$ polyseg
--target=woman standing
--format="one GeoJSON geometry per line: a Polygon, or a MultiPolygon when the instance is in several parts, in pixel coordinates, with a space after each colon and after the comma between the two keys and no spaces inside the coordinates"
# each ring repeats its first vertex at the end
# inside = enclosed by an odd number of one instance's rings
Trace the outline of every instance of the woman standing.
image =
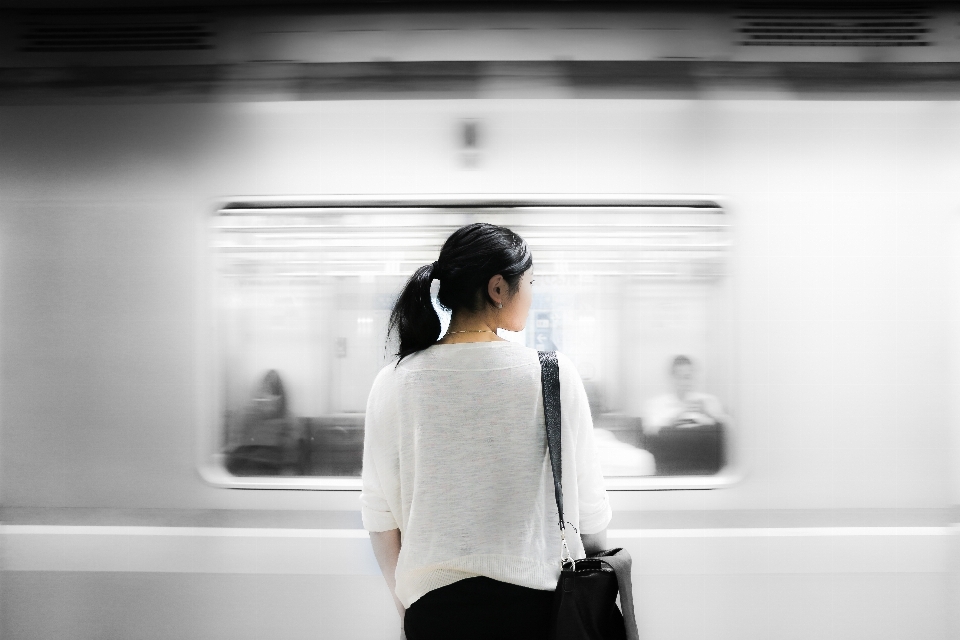
{"type": "MultiPolygon", "coordinates": [[[[560,573],[561,544],[544,423],[538,352],[498,337],[496,330],[522,331],[532,302],[532,257],[524,240],[507,228],[477,222],[458,229],[445,241],[437,261],[418,269],[406,284],[391,314],[390,328],[399,338],[398,358],[379,372],[368,398],[363,459],[362,518],[409,640],[484,638],[546,639],[553,596],[560,573]],[[431,280],[440,280],[438,302],[452,312],[449,330],[441,337],[441,322],[430,301],[431,280]]],[[[589,405],[580,377],[568,359],[558,353],[561,383],[564,509],[571,555],[576,559],[606,546],[606,528],[612,516],[594,446],[589,405]]]]}

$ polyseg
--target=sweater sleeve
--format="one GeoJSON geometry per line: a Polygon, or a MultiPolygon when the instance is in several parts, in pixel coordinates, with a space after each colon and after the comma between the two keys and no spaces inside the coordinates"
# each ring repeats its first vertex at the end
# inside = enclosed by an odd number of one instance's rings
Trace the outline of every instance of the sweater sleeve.
{"type": "Polygon", "coordinates": [[[382,383],[383,372],[380,373],[371,389],[366,408],[362,465],[362,490],[360,496],[362,521],[365,529],[371,532],[387,531],[399,528],[397,520],[391,510],[384,491],[377,468],[377,459],[380,455],[384,445],[382,436],[384,424],[382,395],[382,383]]]}
{"type": "Polygon", "coordinates": [[[603,476],[596,448],[588,399],[581,378],[570,360],[562,354],[558,354],[561,371],[561,389],[567,388],[568,392],[562,393],[562,412],[571,411],[576,417],[576,466],[579,508],[580,533],[585,534],[599,533],[607,527],[612,518],[612,512],[606,493],[603,476]]]}

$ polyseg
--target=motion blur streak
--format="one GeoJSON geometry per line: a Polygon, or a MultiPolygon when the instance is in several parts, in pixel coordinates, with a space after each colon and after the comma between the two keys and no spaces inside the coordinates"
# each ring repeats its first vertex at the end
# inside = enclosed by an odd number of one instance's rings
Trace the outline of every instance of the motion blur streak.
{"type": "MultiPolygon", "coordinates": [[[[5,525],[0,530],[4,547],[3,571],[63,571],[189,573],[378,576],[379,571],[364,530],[143,527],[5,525]]],[[[636,576],[682,573],[721,574],[808,573],[852,574],[893,572],[946,574],[949,570],[950,536],[959,532],[956,527],[786,527],[776,528],[611,529],[608,533],[610,544],[627,548],[637,561],[636,576]],[[889,555],[881,562],[871,558],[872,554],[881,551],[889,555]],[[750,539],[765,539],[762,554],[750,539]]]]}
{"type": "Polygon", "coordinates": [[[67,526],[45,525],[0,525],[0,535],[42,535],[46,534],[65,535],[107,535],[130,536],[183,536],[228,537],[286,538],[365,538],[369,537],[365,530],[347,529],[290,529],[166,527],[108,526],[67,526]]]}
{"type": "MultiPolygon", "coordinates": [[[[368,538],[369,534],[364,530],[340,529],[265,529],[243,528],[157,527],[24,525],[0,525],[0,535],[107,535],[130,536],[185,536],[283,538],[368,538]]],[[[950,527],[810,527],[695,529],[608,530],[608,535],[613,538],[725,537],[791,537],[814,536],[931,536],[956,534],[955,525],[950,527]]]]}

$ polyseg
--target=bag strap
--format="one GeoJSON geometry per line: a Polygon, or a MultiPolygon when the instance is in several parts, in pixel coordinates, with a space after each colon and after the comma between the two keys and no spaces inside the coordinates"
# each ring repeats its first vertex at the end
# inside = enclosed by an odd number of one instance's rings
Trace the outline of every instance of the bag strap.
{"type": "MultiPolygon", "coordinates": [[[[543,389],[543,418],[547,428],[547,445],[550,449],[550,465],[553,470],[553,492],[557,502],[557,512],[560,517],[560,539],[564,545],[560,560],[561,566],[573,561],[564,531],[563,508],[563,489],[560,485],[560,480],[563,476],[560,460],[560,369],[556,351],[538,351],[540,358],[540,382],[543,389]]],[[[637,618],[633,608],[633,586],[630,573],[633,562],[626,549],[612,549],[596,559],[612,568],[617,577],[617,586],[620,593],[620,603],[628,640],[638,640],[637,618]]]]}
{"type": "Polygon", "coordinates": [[[556,352],[550,352],[538,351],[541,367],[541,376],[544,412],[547,440],[554,482],[555,496],[558,512],[562,544],[561,563],[565,563],[573,560],[565,539],[565,523],[563,513],[563,502],[561,481],[562,475],[561,444],[561,411],[559,366],[556,352]]]}
{"type": "MultiPolygon", "coordinates": [[[[563,515],[561,478],[562,474],[561,455],[561,411],[559,367],[556,352],[546,352],[538,351],[541,367],[541,375],[546,432],[554,481],[555,495],[558,511],[563,551],[561,559],[562,564],[573,563],[565,538],[565,523],[563,515]]],[[[602,557],[596,558],[614,570],[617,579],[621,605],[628,640],[638,640],[639,636],[635,615],[631,575],[632,560],[626,549],[617,549],[609,552],[602,557]]]]}
{"type": "Polygon", "coordinates": [[[633,599],[632,574],[632,558],[626,549],[618,548],[616,552],[602,558],[602,561],[614,570],[618,583],[618,589],[620,597],[620,606],[624,620],[628,640],[638,640],[639,635],[633,599]]]}

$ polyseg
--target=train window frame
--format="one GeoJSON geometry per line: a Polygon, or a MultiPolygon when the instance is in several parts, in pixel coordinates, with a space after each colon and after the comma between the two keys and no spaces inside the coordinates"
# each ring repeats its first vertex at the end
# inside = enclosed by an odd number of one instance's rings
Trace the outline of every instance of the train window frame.
{"type": "MultiPolygon", "coordinates": [[[[480,215],[516,210],[606,208],[613,210],[625,208],[708,211],[731,216],[721,196],[579,195],[575,196],[535,195],[430,196],[404,195],[400,196],[325,196],[299,197],[289,196],[228,198],[217,203],[212,217],[205,220],[202,246],[203,284],[198,290],[201,330],[198,337],[199,376],[198,431],[196,467],[202,479],[209,484],[220,488],[325,491],[358,491],[362,489],[361,476],[234,476],[226,468],[222,445],[225,403],[219,326],[215,223],[224,216],[302,210],[423,210],[480,215]]],[[[644,476],[605,476],[606,489],[616,491],[697,490],[719,489],[739,483],[745,475],[742,464],[741,426],[735,425],[725,444],[726,463],[717,473],[710,475],[644,476]]],[[[731,380],[728,388],[736,390],[736,380],[731,380]]],[[[735,275],[728,272],[727,277],[731,278],[735,289],[735,275]]],[[[736,377],[736,363],[732,373],[736,377]]],[[[729,338],[735,340],[735,331],[729,338]]]]}

